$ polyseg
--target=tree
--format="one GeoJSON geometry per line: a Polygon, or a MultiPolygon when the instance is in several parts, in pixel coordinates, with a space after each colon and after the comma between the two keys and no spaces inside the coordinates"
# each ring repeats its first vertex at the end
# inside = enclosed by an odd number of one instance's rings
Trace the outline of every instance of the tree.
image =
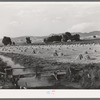
{"type": "Polygon", "coordinates": [[[69,38],[67,39],[71,39],[71,35],[72,36],[70,32],[65,32],[65,35],[69,38]]]}
{"type": "Polygon", "coordinates": [[[12,42],[10,37],[8,37],[4,36],[2,42],[5,46],[6,45],[10,44],[11,46],[12,42]]]}
{"type": "Polygon", "coordinates": [[[73,40],[77,41],[80,41],[80,35],[78,34],[74,34],[76,35],[71,36],[71,41],[75,41],[73,40]]]}
{"type": "Polygon", "coordinates": [[[62,42],[60,41],[64,42],[67,42],[68,40],[75,41],[79,41],[80,39],[80,35],[78,34],[73,35],[69,32],[66,32],[61,35],[53,35],[46,38],[44,38],[44,42],[46,43],[51,42],[62,42]]]}
{"type": "Polygon", "coordinates": [[[47,41],[47,39],[45,37],[43,41],[46,43],[47,41]]]}
{"type": "Polygon", "coordinates": [[[59,42],[61,42],[62,36],[60,35],[52,35],[54,36],[50,36],[46,38],[44,38],[44,41],[45,43],[50,42],[56,42],[54,41],[59,42]]]}
{"type": "Polygon", "coordinates": [[[66,33],[62,34],[62,42],[67,42],[67,40],[70,40],[72,35],[71,34],[70,32],[64,32],[66,33]]]}
{"type": "Polygon", "coordinates": [[[95,34],[93,37],[94,38],[96,38],[95,34]]]}
{"type": "Polygon", "coordinates": [[[61,41],[63,42],[67,42],[68,38],[69,37],[65,34],[62,34],[62,38],[61,41]]]}
{"type": "Polygon", "coordinates": [[[31,42],[30,37],[26,37],[26,42],[27,44],[31,44],[31,42]]]}
{"type": "Polygon", "coordinates": [[[13,45],[15,45],[15,42],[12,42],[13,45]]]}

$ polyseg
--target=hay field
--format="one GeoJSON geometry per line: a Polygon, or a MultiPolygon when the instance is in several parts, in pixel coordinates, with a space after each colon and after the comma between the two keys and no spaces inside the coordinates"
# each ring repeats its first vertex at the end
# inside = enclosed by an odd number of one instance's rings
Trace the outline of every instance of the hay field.
{"type": "Polygon", "coordinates": [[[29,46],[31,45],[23,46],[10,46],[0,47],[0,52],[11,53],[15,53],[25,55],[30,55],[34,57],[41,58],[48,60],[56,60],[58,62],[69,63],[67,62],[74,63],[99,63],[100,59],[100,45],[98,44],[85,44],[81,45],[78,44],[74,45],[33,45],[29,46]]]}

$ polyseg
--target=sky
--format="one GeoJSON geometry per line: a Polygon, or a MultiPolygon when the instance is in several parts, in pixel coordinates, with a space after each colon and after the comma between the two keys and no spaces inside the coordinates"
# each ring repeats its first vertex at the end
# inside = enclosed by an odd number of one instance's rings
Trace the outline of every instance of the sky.
{"type": "Polygon", "coordinates": [[[23,36],[47,36],[51,34],[57,34],[67,32],[67,31],[72,32],[87,32],[96,31],[100,31],[100,2],[0,2],[0,38],[2,38],[4,36],[16,37],[23,36]]]}

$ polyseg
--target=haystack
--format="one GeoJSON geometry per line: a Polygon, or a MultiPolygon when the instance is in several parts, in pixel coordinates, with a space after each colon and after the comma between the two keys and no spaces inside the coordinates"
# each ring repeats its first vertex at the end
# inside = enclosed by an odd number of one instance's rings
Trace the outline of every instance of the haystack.
{"type": "Polygon", "coordinates": [[[61,52],[61,56],[64,56],[63,52],[62,54],[61,52]]]}
{"type": "Polygon", "coordinates": [[[55,50],[55,53],[54,51],[53,56],[58,56],[57,50],[55,50]]]}
{"type": "Polygon", "coordinates": [[[36,54],[36,52],[37,51],[33,50],[33,53],[36,54]]]}
{"type": "Polygon", "coordinates": [[[85,55],[84,59],[85,57],[85,60],[90,60],[92,58],[88,55],[85,55]]]}
{"type": "Polygon", "coordinates": [[[94,50],[94,52],[97,52],[97,50],[94,50]]]}
{"type": "Polygon", "coordinates": [[[87,50],[86,52],[85,50],[85,54],[88,54],[87,50]]]}
{"type": "Polygon", "coordinates": [[[78,55],[77,59],[82,60],[83,59],[83,55],[81,54],[79,55],[78,55]]]}
{"type": "Polygon", "coordinates": [[[76,60],[86,60],[84,61],[88,60],[92,60],[91,59],[90,55],[86,54],[81,55],[83,54],[81,54],[77,56],[79,57],[76,58],[76,60]]]}

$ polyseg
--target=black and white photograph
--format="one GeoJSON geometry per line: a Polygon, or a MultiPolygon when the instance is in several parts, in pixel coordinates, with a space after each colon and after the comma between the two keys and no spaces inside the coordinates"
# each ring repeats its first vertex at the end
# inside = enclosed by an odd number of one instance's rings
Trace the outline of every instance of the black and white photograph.
{"type": "Polygon", "coordinates": [[[39,89],[43,90],[44,89],[62,89],[69,90],[76,89],[80,90],[81,89],[100,89],[100,2],[0,2],[0,89],[39,89]]]}

